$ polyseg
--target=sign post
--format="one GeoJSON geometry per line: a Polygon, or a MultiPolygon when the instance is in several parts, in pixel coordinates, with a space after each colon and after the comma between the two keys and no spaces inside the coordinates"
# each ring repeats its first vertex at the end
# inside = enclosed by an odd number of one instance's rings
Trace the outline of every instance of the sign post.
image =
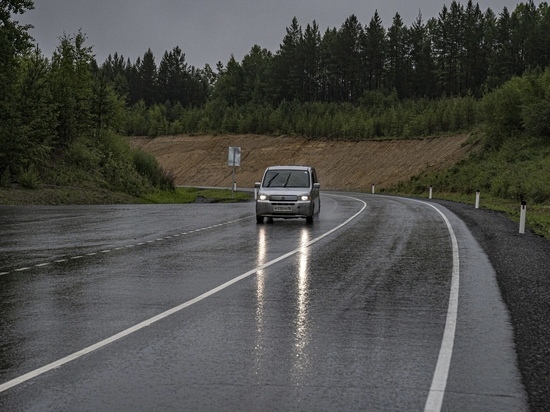
{"type": "Polygon", "coordinates": [[[241,147],[229,147],[228,158],[228,165],[233,167],[232,176],[233,176],[232,187],[232,199],[236,190],[235,169],[235,167],[240,166],[241,151],[241,147]]]}

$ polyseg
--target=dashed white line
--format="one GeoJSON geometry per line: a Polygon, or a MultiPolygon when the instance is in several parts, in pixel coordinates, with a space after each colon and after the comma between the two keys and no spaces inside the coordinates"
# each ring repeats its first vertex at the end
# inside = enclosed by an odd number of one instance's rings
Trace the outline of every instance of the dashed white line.
{"type": "Polygon", "coordinates": [[[258,272],[302,251],[304,247],[308,247],[314,244],[338,230],[346,225],[358,216],[365,210],[367,205],[364,201],[357,199],[351,198],[363,203],[363,207],[355,214],[339,225],[310,241],[305,245],[291,251],[277,258],[255,268],[207,292],[162,313],[129,328],[97,343],[51,363],[0,385],[0,393],[52,370],[60,367],[79,358],[106,346],[140,330],[174,314],[217,293],[242,280],[258,272]]]}
{"type": "MultiPolygon", "coordinates": [[[[86,256],[93,256],[99,253],[109,253],[113,250],[117,251],[122,250],[125,248],[132,248],[134,247],[175,238],[192,233],[201,231],[237,222],[247,218],[241,218],[231,221],[230,221],[216,225],[206,227],[193,230],[179,234],[163,237],[165,238],[158,238],[155,240],[151,240],[134,244],[127,245],[124,247],[118,247],[113,249],[103,250],[99,252],[93,252],[82,255],[61,259],[55,260],[54,259],[53,263],[64,263],[70,260],[75,260],[84,258],[86,256]]],[[[25,267],[23,268],[15,269],[12,272],[20,272],[26,271],[32,269],[29,267],[25,267]]],[[[43,263],[34,265],[33,267],[43,267],[51,264],[53,262],[43,263]]],[[[0,272],[0,276],[10,274],[11,272],[5,271],[7,272],[0,272]]]]}

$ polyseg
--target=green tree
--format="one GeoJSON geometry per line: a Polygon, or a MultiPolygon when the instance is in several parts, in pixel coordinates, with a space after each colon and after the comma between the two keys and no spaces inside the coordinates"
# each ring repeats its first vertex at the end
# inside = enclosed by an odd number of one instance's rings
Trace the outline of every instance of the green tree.
{"type": "Polygon", "coordinates": [[[60,40],[60,44],[54,53],[52,59],[52,96],[58,107],[57,116],[57,132],[60,145],[68,145],[80,137],[89,137],[93,128],[93,121],[91,113],[91,107],[93,92],[93,79],[91,69],[91,62],[93,61],[92,48],[85,46],[86,36],[80,31],[75,35],[63,35],[60,40]]]}
{"type": "Polygon", "coordinates": [[[439,95],[456,96],[460,95],[460,64],[463,56],[464,40],[464,27],[463,23],[464,15],[464,10],[463,6],[453,0],[449,9],[444,5],[442,10],[436,23],[432,28],[431,34],[435,57],[438,91],[439,95]]]}
{"type": "Polygon", "coordinates": [[[361,96],[363,92],[364,86],[365,55],[369,56],[370,51],[374,53],[373,49],[367,52],[365,48],[367,40],[366,35],[361,24],[355,15],[351,15],[344,23],[338,33],[336,48],[332,49],[339,64],[340,69],[339,71],[340,77],[339,81],[341,89],[340,94],[344,101],[356,102],[361,96]]]}
{"type": "Polygon", "coordinates": [[[34,2],[30,0],[5,0],[0,2],[0,173],[11,169],[11,174],[20,167],[22,151],[21,141],[23,138],[22,121],[19,115],[16,88],[20,63],[20,57],[31,48],[31,38],[28,32],[29,26],[23,26],[13,19],[13,15],[22,14],[29,10],[34,8],[34,2]]]}
{"type": "Polygon", "coordinates": [[[305,101],[315,101],[319,99],[320,89],[320,53],[321,37],[318,25],[314,19],[313,23],[306,26],[300,48],[304,60],[303,64],[304,72],[303,99],[305,101]]]}
{"type": "Polygon", "coordinates": [[[387,47],[386,78],[385,85],[388,90],[396,90],[400,98],[405,97],[407,93],[406,86],[411,69],[410,65],[410,61],[407,57],[409,54],[409,44],[407,40],[407,30],[400,16],[397,12],[394,17],[392,25],[388,31],[387,36],[387,47]]]}
{"type": "Polygon", "coordinates": [[[433,77],[434,65],[432,53],[432,46],[427,25],[423,23],[421,13],[419,15],[408,31],[409,57],[411,69],[411,73],[408,85],[408,97],[419,98],[432,97],[434,93],[434,86],[433,77]]]}
{"type": "Polygon", "coordinates": [[[267,101],[268,75],[272,61],[272,54],[266,49],[262,49],[259,45],[254,45],[248,54],[244,56],[242,63],[242,79],[243,83],[242,98],[246,103],[251,102],[255,104],[262,104],[267,101]]]}
{"type": "Polygon", "coordinates": [[[187,64],[185,61],[185,55],[179,47],[175,47],[170,53],[166,51],[159,65],[158,76],[159,96],[158,101],[167,101],[173,104],[178,102],[184,106],[190,106],[188,87],[190,81],[187,64]]]}
{"type": "Polygon", "coordinates": [[[486,69],[487,65],[486,48],[484,43],[487,32],[484,23],[484,17],[478,5],[474,6],[472,0],[469,0],[466,8],[464,12],[464,41],[462,61],[460,66],[461,82],[459,91],[462,95],[469,92],[480,98],[481,92],[481,85],[485,82],[487,75],[486,69]]]}
{"type": "Polygon", "coordinates": [[[51,151],[56,142],[56,129],[57,125],[56,114],[56,105],[52,98],[50,89],[51,85],[49,62],[42,55],[39,49],[35,48],[33,52],[21,58],[19,78],[16,87],[18,119],[21,123],[19,139],[21,150],[18,162],[24,168],[41,167],[45,166],[49,160],[51,151]]]}
{"type": "Polygon", "coordinates": [[[369,91],[379,90],[382,88],[382,81],[385,67],[386,53],[386,32],[383,26],[382,21],[377,11],[376,11],[365,31],[365,40],[364,51],[366,58],[367,87],[369,91]]]}
{"type": "Polygon", "coordinates": [[[131,64],[129,61],[125,61],[124,57],[115,52],[113,56],[109,55],[105,62],[101,65],[101,74],[107,79],[108,79],[116,93],[120,96],[128,99],[130,94],[130,82],[131,80],[128,75],[131,64]]]}
{"type": "Polygon", "coordinates": [[[142,60],[138,59],[136,63],[136,77],[135,82],[136,92],[134,96],[135,100],[142,100],[149,106],[157,102],[158,92],[158,72],[154,56],[150,48],[144,55],[142,60]]]}
{"type": "Polygon", "coordinates": [[[304,74],[304,58],[301,54],[300,46],[302,41],[303,36],[302,29],[296,17],[294,17],[290,27],[287,27],[283,41],[273,59],[273,63],[271,75],[272,87],[274,98],[276,104],[283,100],[291,101],[295,99],[301,100],[303,94],[304,74]]]}

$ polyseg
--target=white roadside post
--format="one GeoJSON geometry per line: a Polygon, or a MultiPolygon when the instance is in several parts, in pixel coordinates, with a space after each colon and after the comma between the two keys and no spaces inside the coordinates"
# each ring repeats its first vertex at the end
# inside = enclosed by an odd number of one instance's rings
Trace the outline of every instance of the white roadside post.
{"type": "Polygon", "coordinates": [[[372,184],[371,191],[372,194],[376,193],[375,192],[375,184],[372,184]]]}
{"type": "Polygon", "coordinates": [[[232,166],[233,167],[232,176],[233,177],[232,184],[232,199],[234,196],[234,192],[236,191],[235,168],[235,167],[240,166],[241,151],[241,147],[229,147],[228,158],[228,166],[232,166]]]}
{"type": "Polygon", "coordinates": [[[477,191],[476,192],[475,209],[479,209],[480,199],[480,192],[479,190],[477,191]]]}
{"type": "Polygon", "coordinates": [[[520,221],[519,232],[520,234],[524,234],[525,233],[526,215],[526,201],[522,201],[521,205],[520,216],[520,221]]]}
{"type": "Polygon", "coordinates": [[[432,199],[433,191],[433,189],[431,185],[429,188],[429,199],[432,199]]]}

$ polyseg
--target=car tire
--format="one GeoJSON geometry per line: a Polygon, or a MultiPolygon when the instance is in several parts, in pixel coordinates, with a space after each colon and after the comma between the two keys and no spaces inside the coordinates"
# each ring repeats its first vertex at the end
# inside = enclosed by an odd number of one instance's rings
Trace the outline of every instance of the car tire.
{"type": "Polygon", "coordinates": [[[263,224],[264,220],[264,217],[262,216],[258,216],[257,214],[256,219],[257,224],[263,224]]]}

